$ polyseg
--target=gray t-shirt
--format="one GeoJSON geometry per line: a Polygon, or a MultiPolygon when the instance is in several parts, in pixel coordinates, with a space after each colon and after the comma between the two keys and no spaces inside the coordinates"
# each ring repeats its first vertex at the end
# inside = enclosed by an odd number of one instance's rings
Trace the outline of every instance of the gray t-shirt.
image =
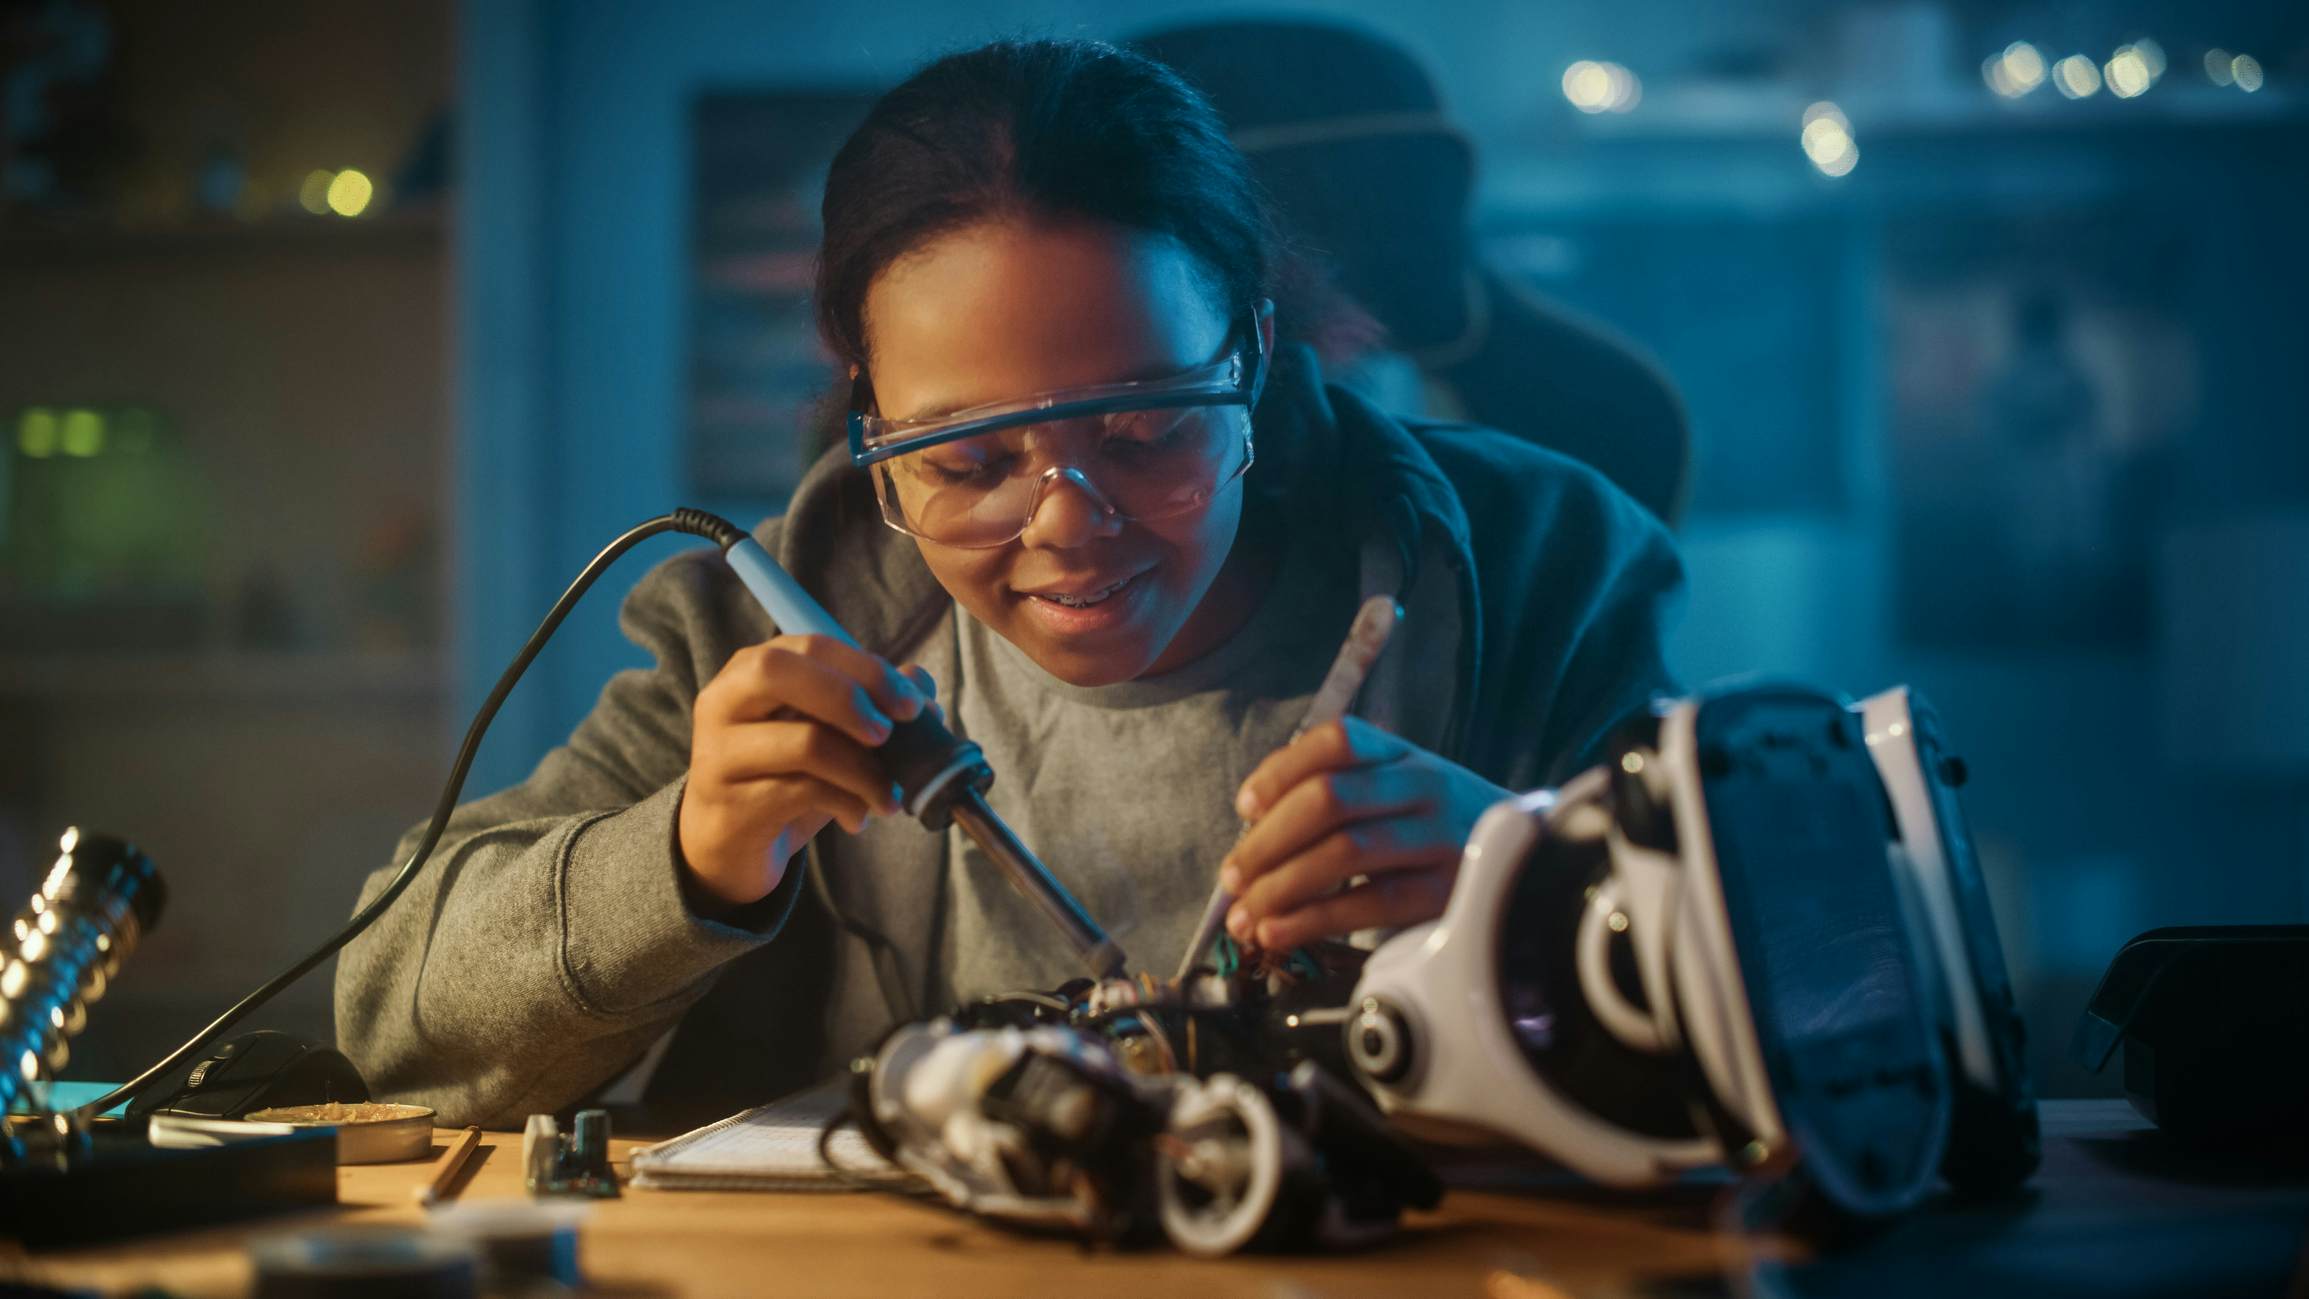
{"type": "MultiPolygon", "coordinates": [[[[1200,916],[1222,859],[1241,831],[1232,803],[1241,781],[1298,726],[1351,621],[1355,605],[1352,556],[1330,555],[1313,539],[1289,548],[1254,616],[1227,643],[1174,672],[1106,687],[1080,687],[1055,679],[1002,636],[958,609],[952,616],[958,679],[941,691],[957,730],[981,745],[998,776],[988,796],[994,808],[1125,949],[1130,969],[1169,973],[1200,916]]],[[[958,829],[950,829],[937,1001],[948,1004],[998,992],[1050,988],[1084,972],[1059,934],[958,829]]]]}

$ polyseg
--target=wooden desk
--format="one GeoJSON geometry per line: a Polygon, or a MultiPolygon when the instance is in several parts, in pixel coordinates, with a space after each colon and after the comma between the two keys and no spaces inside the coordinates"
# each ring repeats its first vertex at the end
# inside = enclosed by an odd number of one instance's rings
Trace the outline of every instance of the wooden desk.
{"type": "MultiPolygon", "coordinates": [[[[1436,1213],[1414,1215],[1393,1243],[1356,1255],[1195,1260],[1171,1252],[1089,1253],[1066,1241],[1023,1238],[925,1203],[880,1195],[636,1191],[597,1205],[582,1234],[583,1263],[594,1292],[626,1296],[783,1294],[1119,1296],[1156,1293],[1270,1299],[1412,1294],[1538,1299],[1571,1295],[1715,1292],[1729,1266],[1767,1293],[2005,1293],[2023,1286],[2036,1299],[2063,1293],[2278,1293],[2295,1270],[2309,1213],[2309,1179],[2217,1173],[2174,1159],[2121,1102],[2065,1102],[2047,1106],[2047,1164],[2027,1194],[2003,1205],[1943,1206],[1915,1216],[1861,1247],[1810,1262],[1788,1242],[1741,1240],[1710,1230],[1717,1193],[1699,1187],[1655,1196],[1455,1190],[1436,1213]]],[[[329,1223],[416,1223],[422,1216],[411,1199],[426,1164],[341,1168],[339,1209],[324,1213],[47,1255],[0,1254],[0,1277],[119,1292],[154,1284],[183,1295],[243,1295],[250,1281],[242,1245],[251,1235],[329,1223]]],[[[491,1133],[470,1164],[458,1201],[520,1196],[519,1135],[491,1133]]],[[[621,1172],[635,1141],[615,1143],[621,1172]]]]}

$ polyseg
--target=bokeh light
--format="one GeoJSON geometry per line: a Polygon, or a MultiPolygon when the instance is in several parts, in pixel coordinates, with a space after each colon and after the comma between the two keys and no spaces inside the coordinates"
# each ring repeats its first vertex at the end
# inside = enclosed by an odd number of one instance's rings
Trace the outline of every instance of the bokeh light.
{"type": "Polygon", "coordinates": [[[1580,60],[1570,65],[1562,76],[1562,89],[1567,100],[1582,112],[1599,113],[1607,110],[1610,94],[1610,76],[1601,63],[1590,60],[1580,60]]]}
{"type": "Polygon", "coordinates": [[[2083,99],[2097,93],[2101,87],[2100,71],[2096,63],[2087,55],[2073,54],[2062,59],[2053,66],[2051,78],[2057,89],[2068,99],[2083,99]]]}
{"type": "Polygon", "coordinates": [[[106,428],[103,416],[93,409],[75,408],[65,412],[61,424],[59,447],[65,455],[84,458],[98,455],[104,447],[106,428]]]}
{"type": "Polygon", "coordinates": [[[2132,43],[2131,48],[2140,56],[2147,68],[2152,86],[2163,77],[2168,67],[2167,56],[2161,45],[2153,39],[2141,38],[2132,43]]]}
{"type": "Polygon", "coordinates": [[[20,413],[17,430],[17,448],[26,458],[43,459],[55,454],[60,440],[60,421],[55,410],[44,407],[29,407],[20,413]]]}
{"type": "Polygon", "coordinates": [[[328,194],[335,173],[325,169],[316,169],[308,173],[301,183],[298,192],[298,204],[306,211],[314,215],[325,215],[329,213],[328,194]]]}
{"type": "Polygon", "coordinates": [[[2227,87],[2233,83],[2232,65],[2234,56],[2218,46],[2206,51],[2202,61],[2207,78],[2217,86],[2227,87]]]}
{"type": "Polygon", "coordinates": [[[1613,80],[1613,95],[1610,105],[1611,111],[1623,113],[1630,111],[1640,102],[1642,94],[1641,82],[1632,71],[1620,64],[1607,64],[1607,71],[1611,73],[1613,80]]]}
{"type": "Polygon", "coordinates": [[[365,174],[356,169],[348,168],[338,173],[328,186],[326,196],[328,208],[343,217],[358,217],[368,208],[374,193],[373,184],[365,174]]]}
{"type": "Polygon", "coordinates": [[[1821,101],[1805,109],[1800,137],[1801,148],[1816,168],[1830,177],[1841,177],[1850,173],[1856,165],[1859,153],[1849,120],[1837,105],[1829,101],[1821,101]]]}
{"type": "Polygon", "coordinates": [[[2118,98],[2132,99],[2148,90],[2153,80],[2148,62],[2134,46],[2127,45],[2119,48],[2102,68],[2102,76],[2107,88],[2118,98]]]}
{"type": "Polygon", "coordinates": [[[2230,73],[2236,87],[2249,93],[2259,91],[2264,83],[2264,72],[2257,59],[2248,54],[2238,54],[2231,62],[2230,73]]]}
{"type": "Polygon", "coordinates": [[[2025,41],[2015,41],[1998,54],[1992,55],[1983,63],[1983,77],[1992,90],[2006,98],[2017,98],[2032,92],[2042,85],[2046,76],[2046,65],[2042,54],[2031,44],[2025,41]]]}
{"type": "Polygon", "coordinates": [[[1581,60],[1567,66],[1561,84],[1566,100],[1583,113],[1629,112],[1641,99],[1641,82],[1629,69],[1615,62],[1588,60],[1581,60]]]}

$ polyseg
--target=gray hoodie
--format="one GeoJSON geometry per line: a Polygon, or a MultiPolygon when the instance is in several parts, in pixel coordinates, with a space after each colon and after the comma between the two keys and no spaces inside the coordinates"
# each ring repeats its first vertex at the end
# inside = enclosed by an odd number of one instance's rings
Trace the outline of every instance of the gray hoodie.
{"type": "MultiPolygon", "coordinates": [[[[878,819],[839,852],[851,869],[826,870],[825,836],[767,899],[736,910],[711,905],[688,889],[675,840],[695,696],[736,650],[777,632],[715,552],[701,548],[658,565],[627,596],[620,625],[657,663],[613,677],[589,717],[518,786],[459,807],[419,880],[375,926],[344,949],[335,983],[338,1039],[379,1095],[433,1106],[447,1123],[518,1127],[527,1113],[568,1108],[622,1072],[678,1022],[647,1096],[669,1118],[711,1118],[824,1078],[895,1020],[927,1010],[909,990],[934,986],[927,964],[943,886],[945,840],[902,820],[878,819]]],[[[1661,657],[1662,620],[1681,586],[1681,567],[1664,526],[1586,467],[1491,429],[1401,421],[1320,380],[1311,354],[1285,349],[1257,413],[1251,509],[1284,509],[1297,527],[1356,550],[1363,591],[1396,593],[1407,617],[1359,702],[1359,714],[1510,789],[1550,785],[1581,769],[1613,723],[1671,685],[1661,657]]],[[[755,535],[869,650],[904,663],[951,605],[907,538],[884,527],[870,484],[837,447],[808,472],[784,516],[763,522],[755,535]]],[[[391,866],[368,879],[364,901],[390,878],[391,866]]],[[[396,864],[415,847],[415,829],[398,846],[396,864]]]]}

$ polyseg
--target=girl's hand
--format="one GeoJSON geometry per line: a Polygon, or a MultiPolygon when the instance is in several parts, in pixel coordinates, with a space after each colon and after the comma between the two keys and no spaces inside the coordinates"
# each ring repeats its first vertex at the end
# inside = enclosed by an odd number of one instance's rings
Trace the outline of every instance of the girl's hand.
{"type": "Polygon", "coordinates": [[[898,670],[882,659],[833,639],[814,636],[780,636],[735,653],[695,700],[689,777],[678,814],[678,844],[687,869],[708,894],[737,906],[757,901],[776,888],[795,853],[832,821],[858,833],[869,815],[896,813],[898,793],[873,750],[889,737],[895,721],[908,721],[930,705],[935,683],[920,667],[898,670]]]}
{"type": "Polygon", "coordinates": [[[1481,812],[1510,793],[1474,773],[1357,719],[1350,718],[1311,730],[1265,759],[1241,787],[1236,808],[1250,826],[1222,866],[1221,883],[1238,898],[1225,924],[1237,941],[1282,952],[1325,936],[1342,936],[1364,928],[1408,926],[1440,915],[1449,896],[1465,842],[1481,812]],[[1348,880],[1360,875],[1368,880],[1348,888],[1348,880]]]}

